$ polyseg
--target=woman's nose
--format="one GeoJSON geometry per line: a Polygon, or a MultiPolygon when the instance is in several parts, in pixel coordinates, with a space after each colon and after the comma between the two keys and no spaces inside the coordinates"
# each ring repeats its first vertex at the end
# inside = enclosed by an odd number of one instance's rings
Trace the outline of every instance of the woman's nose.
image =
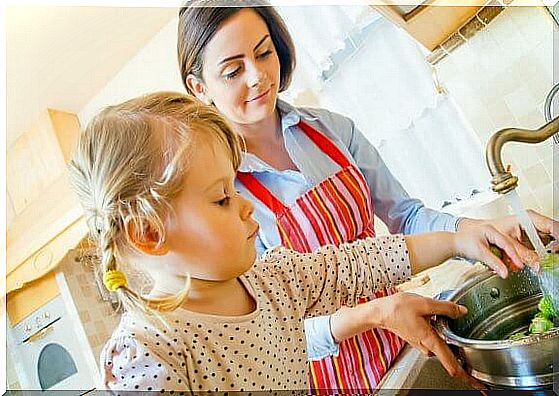
{"type": "Polygon", "coordinates": [[[261,70],[259,68],[257,65],[252,65],[248,68],[248,72],[247,85],[252,88],[252,87],[256,87],[262,83],[265,77],[265,73],[261,70]]]}

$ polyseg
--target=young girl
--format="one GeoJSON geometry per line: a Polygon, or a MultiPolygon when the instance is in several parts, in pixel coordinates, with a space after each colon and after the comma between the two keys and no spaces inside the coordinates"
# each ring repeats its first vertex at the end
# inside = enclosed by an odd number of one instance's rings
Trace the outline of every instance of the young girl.
{"type": "MultiPolygon", "coordinates": [[[[105,286],[118,295],[126,310],[119,325],[102,352],[103,381],[107,388],[122,390],[242,390],[307,389],[307,379],[303,319],[308,316],[331,314],[343,305],[354,306],[359,298],[406,280],[411,275],[455,255],[461,255],[479,259],[500,270],[505,266],[487,247],[493,242],[505,251],[517,267],[523,266],[520,256],[529,261],[535,254],[509,237],[486,225],[463,232],[368,238],[349,244],[323,246],[314,253],[301,253],[278,247],[267,252],[262,259],[257,261],[254,240],[260,227],[252,218],[253,206],[234,190],[235,173],[240,161],[240,150],[236,134],[213,108],[181,94],[155,93],[106,108],[93,119],[81,137],[70,165],[73,184],[83,205],[92,234],[99,246],[105,286]],[[128,264],[148,273],[155,283],[147,295],[126,282],[128,264]]],[[[464,307],[407,293],[401,293],[359,305],[350,319],[332,315],[332,330],[341,340],[373,327],[389,329],[427,354],[435,353],[451,374],[470,380],[448,348],[428,323],[432,315],[460,316],[467,311],[464,307]]]]}

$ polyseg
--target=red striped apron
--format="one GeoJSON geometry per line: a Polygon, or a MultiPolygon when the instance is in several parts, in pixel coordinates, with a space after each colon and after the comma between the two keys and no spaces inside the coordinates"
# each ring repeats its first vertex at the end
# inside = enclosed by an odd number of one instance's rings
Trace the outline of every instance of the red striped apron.
{"type": "MultiPolygon", "coordinates": [[[[310,252],[326,244],[338,244],[374,235],[374,211],[369,188],[362,174],[328,138],[308,124],[301,121],[298,126],[320,149],[341,167],[339,171],[324,180],[297,198],[292,205],[286,206],[250,173],[238,172],[236,177],[254,196],[274,212],[282,245],[300,252],[310,252]]],[[[310,390],[345,391],[371,391],[375,388],[403,346],[405,342],[391,332],[381,329],[374,329],[339,343],[339,356],[330,356],[320,360],[310,362],[310,390]]],[[[378,292],[369,299],[393,294],[393,289],[378,292]]]]}

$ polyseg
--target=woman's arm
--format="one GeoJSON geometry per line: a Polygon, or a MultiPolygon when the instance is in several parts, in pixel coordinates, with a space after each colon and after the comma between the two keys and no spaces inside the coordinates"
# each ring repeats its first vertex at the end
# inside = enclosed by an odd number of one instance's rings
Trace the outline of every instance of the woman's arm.
{"type": "Polygon", "coordinates": [[[370,188],[375,208],[375,213],[387,226],[391,233],[397,233],[412,234],[433,231],[456,231],[458,218],[448,214],[426,207],[422,201],[411,197],[389,170],[376,149],[358,129],[351,120],[347,119],[348,127],[351,131],[348,148],[360,170],[363,174],[370,188]]]}

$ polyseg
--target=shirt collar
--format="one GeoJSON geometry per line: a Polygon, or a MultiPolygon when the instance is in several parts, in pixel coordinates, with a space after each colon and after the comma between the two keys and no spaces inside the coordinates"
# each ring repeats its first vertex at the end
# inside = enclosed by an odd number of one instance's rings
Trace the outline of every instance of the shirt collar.
{"type": "MultiPolygon", "coordinates": [[[[316,118],[304,113],[300,110],[288,103],[278,98],[277,101],[277,106],[280,115],[282,132],[285,139],[285,135],[289,128],[298,124],[301,119],[308,120],[316,120],[316,118]]],[[[250,153],[243,153],[241,163],[238,171],[245,172],[259,172],[274,171],[274,169],[256,156],[250,153]]]]}

